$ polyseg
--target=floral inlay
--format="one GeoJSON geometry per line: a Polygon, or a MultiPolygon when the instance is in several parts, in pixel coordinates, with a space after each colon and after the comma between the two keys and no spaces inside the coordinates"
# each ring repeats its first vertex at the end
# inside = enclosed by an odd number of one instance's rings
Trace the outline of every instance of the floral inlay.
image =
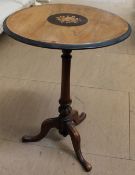
{"type": "Polygon", "coordinates": [[[56,25],[67,26],[78,26],[86,24],[88,21],[89,20],[85,17],[77,14],[67,13],[58,13],[60,14],[56,14],[49,16],[47,20],[51,23],[56,25]]]}
{"type": "Polygon", "coordinates": [[[68,16],[62,16],[56,17],[57,20],[62,23],[77,23],[81,21],[81,19],[75,16],[71,16],[67,15],[68,16]]]}

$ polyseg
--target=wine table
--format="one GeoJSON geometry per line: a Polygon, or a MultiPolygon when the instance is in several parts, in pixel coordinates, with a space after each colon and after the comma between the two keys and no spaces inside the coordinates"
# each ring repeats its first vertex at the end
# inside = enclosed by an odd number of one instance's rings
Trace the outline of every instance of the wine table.
{"type": "MultiPolygon", "coordinates": [[[[93,49],[101,48],[115,44],[121,42],[130,36],[131,32],[131,27],[125,20],[118,16],[106,11],[99,9],[93,7],[80,5],[62,4],[48,4],[46,5],[36,6],[24,9],[17,12],[9,16],[4,22],[4,31],[11,37],[23,43],[39,47],[53,49],[58,49],[62,50],[62,68],[61,91],[61,95],[59,101],[60,105],[58,109],[59,113],[58,117],[54,118],[50,118],[42,122],[40,133],[35,136],[23,136],[22,141],[25,142],[35,142],[40,140],[45,137],[51,128],[57,128],[61,134],[65,137],[68,135],[70,135],[75,152],[78,159],[86,171],[90,171],[92,167],[84,158],[81,151],[80,136],[75,126],[79,124],[86,118],[86,114],[83,111],[79,116],[78,111],[72,109],[71,105],[72,101],[70,97],[70,71],[72,54],[72,50],[93,49]]],[[[85,61],[85,59],[82,54],[82,61],[85,61]]]]}

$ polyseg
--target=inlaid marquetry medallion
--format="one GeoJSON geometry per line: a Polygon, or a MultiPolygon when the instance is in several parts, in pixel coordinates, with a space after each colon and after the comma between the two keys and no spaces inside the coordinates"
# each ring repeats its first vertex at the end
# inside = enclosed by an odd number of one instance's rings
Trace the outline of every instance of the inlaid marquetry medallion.
{"type": "Polygon", "coordinates": [[[49,16],[47,20],[51,23],[56,25],[67,26],[78,26],[86,24],[88,21],[89,20],[85,17],[77,14],[67,13],[59,13],[61,14],[56,14],[49,16]]]}

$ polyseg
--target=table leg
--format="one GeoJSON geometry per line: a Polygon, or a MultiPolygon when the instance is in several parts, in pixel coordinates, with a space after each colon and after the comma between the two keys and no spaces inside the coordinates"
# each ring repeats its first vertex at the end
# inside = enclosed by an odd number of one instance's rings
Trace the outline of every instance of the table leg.
{"type": "Polygon", "coordinates": [[[63,54],[62,55],[62,73],[61,90],[61,94],[59,102],[60,105],[58,111],[59,109],[59,116],[55,118],[48,119],[43,122],[41,126],[41,130],[40,133],[35,136],[24,136],[22,139],[23,142],[33,142],[38,141],[44,138],[48,133],[51,128],[56,128],[58,129],[60,134],[61,134],[65,137],[68,135],[70,135],[73,145],[75,152],[79,161],[86,171],[90,171],[92,168],[92,167],[84,158],[81,151],[80,140],[80,136],[78,132],[75,127],[75,125],[77,125],[81,123],[86,117],[86,115],[85,113],[81,113],[81,115],[78,114],[78,111],[72,109],[71,105],[72,101],[70,97],[70,76],[71,60],[72,56],[71,55],[72,50],[62,50],[63,54]]]}
{"type": "Polygon", "coordinates": [[[86,171],[90,171],[92,168],[92,167],[84,158],[82,154],[80,145],[81,141],[80,136],[78,132],[72,123],[67,123],[68,131],[72,141],[74,149],[76,153],[78,159],[82,165],[85,169],[86,171]]]}

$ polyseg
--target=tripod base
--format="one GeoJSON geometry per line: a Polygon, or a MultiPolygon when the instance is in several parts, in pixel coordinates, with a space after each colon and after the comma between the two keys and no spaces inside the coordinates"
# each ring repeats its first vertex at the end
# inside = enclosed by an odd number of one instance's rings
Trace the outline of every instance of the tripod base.
{"type": "Polygon", "coordinates": [[[81,115],[78,115],[78,112],[74,110],[72,110],[70,114],[68,116],[64,117],[58,116],[60,117],[55,118],[51,118],[44,121],[43,122],[41,126],[41,130],[39,134],[35,136],[25,136],[22,138],[22,142],[35,142],[40,140],[44,138],[48,133],[51,128],[56,128],[58,129],[60,134],[62,134],[65,138],[68,135],[70,135],[75,152],[77,157],[79,161],[86,171],[90,171],[92,168],[92,167],[84,158],[81,151],[80,142],[80,136],[78,132],[75,127],[75,125],[77,125],[81,123],[86,117],[86,115],[85,113],[81,113],[81,115]]]}

